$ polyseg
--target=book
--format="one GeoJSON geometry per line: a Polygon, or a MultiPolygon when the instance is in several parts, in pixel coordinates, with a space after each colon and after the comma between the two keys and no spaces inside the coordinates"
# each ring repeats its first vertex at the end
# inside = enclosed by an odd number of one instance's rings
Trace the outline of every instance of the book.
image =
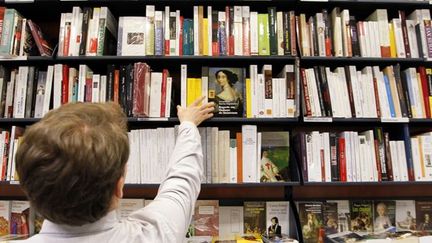
{"type": "Polygon", "coordinates": [[[325,202],[323,205],[323,224],[326,235],[334,234],[338,232],[338,217],[339,219],[338,212],[338,203],[334,202],[325,202]]]}
{"type": "Polygon", "coordinates": [[[323,212],[322,207],[322,203],[318,202],[312,202],[308,203],[298,203],[300,221],[300,225],[303,235],[303,239],[305,243],[314,243],[318,242],[319,229],[322,225],[323,219],[322,221],[323,212]]]}
{"type": "Polygon", "coordinates": [[[243,210],[244,210],[242,206],[220,206],[219,209],[219,236],[224,237],[226,237],[236,235],[240,235],[243,233],[243,229],[244,219],[243,210]]]}
{"type": "Polygon", "coordinates": [[[266,207],[265,202],[258,201],[254,202],[250,201],[246,201],[248,202],[244,202],[244,233],[247,234],[257,234],[261,235],[265,233],[266,231],[266,207]]]}
{"type": "Polygon", "coordinates": [[[277,201],[279,202],[273,201],[275,202],[266,202],[266,224],[267,232],[266,230],[267,235],[274,235],[289,234],[289,202],[285,201],[277,201]]]}
{"type": "Polygon", "coordinates": [[[397,200],[396,203],[396,214],[395,218],[396,226],[397,231],[411,230],[415,230],[416,228],[416,218],[415,201],[411,200],[397,200]]]}
{"type": "Polygon", "coordinates": [[[12,201],[11,204],[11,208],[10,229],[10,234],[28,235],[31,233],[30,228],[30,222],[31,218],[30,209],[30,202],[28,201],[12,201]]]}
{"type": "Polygon", "coordinates": [[[289,175],[290,175],[289,170],[289,132],[262,132],[261,150],[260,169],[260,182],[267,182],[288,181],[290,180],[289,175]]]}
{"type": "Polygon", "coordinates": [[[216,200],[198,200],[195,205],[195,212],[193,216],[194,236],[215,236],[219,235],[219,202],[216,200]]]}
{"type": "Polygon", "coordinates": [[[232,117],[240,117],[244,116],[244,100],[245,96],[244,92],[245,88],[245,74],[244,76],[245,69],[241,68],[223,67],[209,67],[208,80],[208,102],[215,102],[215,116],[232,117]]]}
{"type": "Polygon", "coordinates": [[[29,19],[27,22],[34,40],[41,56],[52,56],[53,50],[52,46],[51,45],[47,40],[44,35],[41,29],[36,23],[29,19]]]}
{"type": "Polygon", "coordinates": [[[388,230],[395,227],[396,205],[395,201],[374,201],[374,232],[377,233],[388,230]]]}
{"type": "Polygon", "coordinates": [[[372,218],[373,214],[372,213],[373,209],[371,201],[352,201],[350,202],[351,224],[351,231],[358,232],[372,232],[373,230],[373,222],[372,218]]]}
{"type": "Polygon", "coordinates": [[[117,218],[120,220],[126,219],[131,213],[144,207],[145,203],[145,200],[143,199],[128,199],[122,198],[120,201],[119,206],[117,209],[117,218]]]}
{"type": "Polygon", "coordinates": [[[431,232],[432,230],[432,223],[431,219],[432,213],[432,202],[430,201],[416,201],[416,228],[418,231],[422,231],[431,232]]]}
{"type": "Polygon", "coordinates": [[[11,209],[11,205],[10,201],[0,201],[0,236],[4,236],[9,234],[10,232],[10,223],[11,209]]]}

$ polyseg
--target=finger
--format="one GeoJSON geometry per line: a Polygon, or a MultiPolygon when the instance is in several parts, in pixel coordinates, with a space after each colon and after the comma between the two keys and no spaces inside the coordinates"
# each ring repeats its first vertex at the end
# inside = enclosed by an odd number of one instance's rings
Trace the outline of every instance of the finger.
{"type": "Polygon", "coordinates": [[[209,107],[214,107],[215,106],[214,102],[209,102],[211,103],[206,103],[201,105],[200,110],[202,110],[209,107]]]}
{"type": "Polygon", "coordinates": [[[211,107],[207,108],[203,110],[202,111],[203,114],[210,113],[212,113],[213,112],[215,108],[214,107],[211,107]]]}
{"type": "Polygon", "coordinates": [[[178,111],[181,107],[180,105],[177,105],[176,109],[177,108],[178,111]]]}
{"type": "Polygon", "coordinates": [[[205,96],[201,96],[201,97],[195,100],[191,105],[192,106],[198,106],[198,104],[199,104],[204,100],[205,96]]]}

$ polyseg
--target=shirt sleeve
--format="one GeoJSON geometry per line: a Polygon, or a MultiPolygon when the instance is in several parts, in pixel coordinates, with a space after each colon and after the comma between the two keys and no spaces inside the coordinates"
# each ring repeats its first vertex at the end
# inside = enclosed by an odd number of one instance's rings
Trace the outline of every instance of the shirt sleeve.
{"type": "Polygon", "coordinates": [[[203,159],[200,134],[195,124],[188,122],[182,122],[179,127],[177,139],[175,147],[170,159],[166,177],[160,185],[158,193],[153,202],[143,209],[136,212],[130,215],[129,219],[134,221],[142,219],[143,214],[149,213],[153,216],[158,217],[158,221],[166,221],[158,223],[163,223],[168,226],[169,230],[175,235],[176,239],[183,239],[190,223],[196,200],[199,194],[201,185],[201,181],[203,177],[203,159]]]}

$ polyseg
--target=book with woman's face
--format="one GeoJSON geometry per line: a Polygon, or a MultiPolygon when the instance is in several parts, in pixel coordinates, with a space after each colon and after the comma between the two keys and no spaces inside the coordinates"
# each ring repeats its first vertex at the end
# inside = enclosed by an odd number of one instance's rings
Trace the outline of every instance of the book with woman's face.
{"type": "Polygon", "coordinates": [[[227,67],[209,67],[208,72],[208,102],[212,101],[216,103],[216,107],[215,116],[238,117],[244,116],[245,96],[245,68],[227,67]]]}

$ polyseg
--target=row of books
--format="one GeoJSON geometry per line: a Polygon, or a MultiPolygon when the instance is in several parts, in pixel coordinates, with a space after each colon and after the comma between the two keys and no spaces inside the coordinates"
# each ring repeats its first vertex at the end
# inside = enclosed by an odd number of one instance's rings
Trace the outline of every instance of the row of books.
{"type": "MultiPolygon", "coordinates": [[[[329,182],[333,181],[356,182],[393,181],[409,181],[408,170],[408,166],[404,141],[390,141],[388,132],[383,132],[381,128],[376,128],[373,130],[368,130],[363,132],[349,131],[344,131],[339,133],[314,131],[306,133],[300,132],[296,138],[302,166],[304,180],[311,182],[329,182]]],[[[420,160],[412,161],[415,164],[420,164],[420,160]]]]}
{"type": "Polygon", "coordinates": [[[401,69],[399,64],[392,66],[387,66],[381,70],[379,66],[366,66],[359,72],[355,66],[336,67],[333,73],[329,67],[319,66],[301,69],[301,80],[303,93],[304,107],[304,115],[308,117],[343,117],[347,118],[354,117],[360,118],[364,117],[373,118],[431,118],[432,104],[432,69],[424,67],[401,69]]]}
{"type": "MultiPolygon", "coordinates": [[[[283,182],[291,179],[289,164],[290,157],[289,148],[289,132],[257,132],[257,126],[251,125],[244,125],[241,132],[235,133],[235,138],[231,138],[230,130],[221,130],[216,127],[199,127],[203,151],[205,183],[231,183],[254,182],[283,182]]],[[[174,128],[166,128],[131,130],[129,136],[131,150],[127,170],[126,183],[160,183],[164,177],[170,156],[174,148],[178,126],[174,128]]]]}
{"type": "Polygon", "coordinates": [[[182,106],[191,104],[197,97],[206,96],[206,101],[215,102],[216,106],[215,115],[226,117],[233,116],[250,118],[255,117],[269,118],[274,117],[296,117],[296,100],[298,96],[298,86],[296,76],[295,65],[285,65],[278,75],[274,75],[274,71],[272,65],[263,65],[260,74],[258,70],[258,65],[249,65],[249,78],[246,77],[246,68],[228,67],[202,67],[201,77],[197,78],[189,77],[194,75],[188,75],[188,65],[181,65],[181,102],[182,106]]]}
{"type": "Polygon", "coordinates": [[[37,213],[35,213],[34,209],[30,205],[30,201],[5,201],[1,200],[0,203],[0,240],[6,240],[7,238],[11,239],[19,237],[27,237],[34,234],[39,232],[42,226],[43,218],[37,213]]]}
{"type": "Polygon", "coordinates": [[[316,131],[308,132],[300,132],[295,137],[296,151],[299,156],[304,180],[310,182],[329,182],[333,181],[352,182],[406,181],[432,181],[432,134],[428,133],[416,135],[402,140],[390,140],[390,136],[388,132],[383,132],[382,128],[377,128],[363,132],[351,131],[343,131],[338,133],[332,132],[320,132],[316,131]]]}
{"type": "Polygon", "coordinates": [[[97,74],[86,65],[79,65],[79,69],[63,64],[49,65],[46,71],[34,66],[21,66],[17,69],[8,69],[3,66],[0,67],[0,116],[6,118],[41,118],[51,109],[57,108],[64,104],[72,102],[104,102],[111,101],[121,104],[127,116],[144,117],[169,117],[171,112],[172,80],[167,69],[160,72],[152,72],[148,64],[139,62],[127,65],[109,65],[106,75],[97,74]]]}
{"type": "Polygon", "coordinates": [[[24,18],[19,12],[14,9],[0,6],[0,56],[4,57],[37,55],[46,56],[51,56],[53,51],[52,47],[44,36],[40,27],[32,20],[24,18]]]}
{"type": "Polygon", "coordinates": [[[307,19],[306,14],[302,13],[298,16],[298,41],[302,56],[327,56],[346,57],[359,56],[363,57],[424,58],[432,58],[432,53],[430,50],[432,43],[430,36],[432,32],[431,25],[430,9],[420,9],[414,10],[407,18],[404,10],[400,10],[398,18],[393,18],[389,21],[387,9],[377,9],[364,20],[360,21],[356,20],[356,17],[351,15],[348,9],[341,10],[339,7],[335,7],[330,14],[326,9],[311,16],[307,19]]]}
{"type": "MultiPolygon", "coordinates": [[[[428,235],[432,233],[432,226],[429,218],[432,212],[432,201],[398,200],[388,200],[382,201],[362,200],[352,201],[340,200],[338,201],[327,201],[299,202],[297,203],[304,243],[317,243],[319,238],[325,238],[327,242],[368,242],[373,243],[375,239],[389,239],[391,236],[395,238],[412,231],[414,235],[428,235]]],[[[417,238],[414,238],[411,242],[419,242],[417,238]]],[[[419,241],[422,242],[431,242],[429,241],[419,241]]]]}

